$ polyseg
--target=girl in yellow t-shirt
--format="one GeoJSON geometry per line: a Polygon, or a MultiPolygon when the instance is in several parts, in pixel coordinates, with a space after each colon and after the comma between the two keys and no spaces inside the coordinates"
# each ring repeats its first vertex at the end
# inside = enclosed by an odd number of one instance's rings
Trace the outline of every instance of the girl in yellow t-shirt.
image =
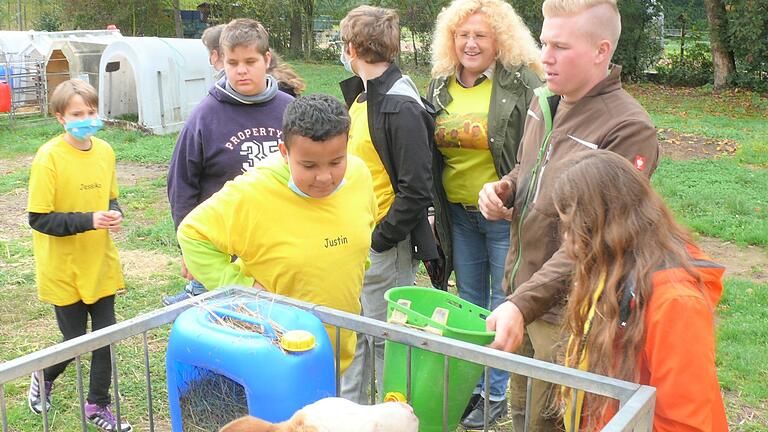
{"type": "MultiPolygon", "coordinates": [[[[50,140],[39,149],[32,163],[29,186],[28,208],[30,225],[33,229],[33,246],[36,264],[36,275],[39,300],[53,304],[58,326],[65,341],[86,334],[87,319],[90,314],[93,331],[115,324],[114,300],[116,291],[125,285],[116,248],[109,233],[120,228],[123,217],[117,201],[118,194],[114,152],[106,142],[92,136],[103,126],[97,115],[98,96],[95,89],[82,80],[69,80],[57,85],[49,103],[66,132],[50,140]]],[[[109,346],[92,352],[89,388],[85,410],[88,421],[103,430],[130,432],[132,426],[123,419],[119,426],[110,409],[110,392],[111,363],[109,346]]],[[[32,375],[28,398],[29,407],[37,415],[50,409],[53,382],[65,369],[71,359],[44,369],[41,382],[39,372],[32,375]]]]}

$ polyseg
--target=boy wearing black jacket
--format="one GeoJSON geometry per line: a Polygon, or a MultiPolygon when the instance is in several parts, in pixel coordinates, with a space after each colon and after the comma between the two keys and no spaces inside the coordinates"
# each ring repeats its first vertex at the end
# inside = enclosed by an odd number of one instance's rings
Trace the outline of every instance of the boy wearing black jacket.
{"type": "MultiPolygon", "coordinates": [[[[429,106],[420,96],[413,81],[402,73],[394,61],[399,49],[399,18],[394,10],[361,5],[349,12],[340,25],[342,45],[341,61],[347,70],[356,76],[341,82],[341,89],[350,111],[351,122],[348,152],[364,160],[371,172],[378,206],[370,254],[371,266],[366,272],[361,299],[363,316],[385,321],[387,308],[383,293],[390,288],[413,284],[419,260],[437,259],[437,248],[427,217],[427,210],[432,201],[431,145],[434,135],[434,123],[429,106]]],[[[367,388],[375,362],[378,392],[381,397],[383,362],[383,339],[373,343],[372,338],[359,334],[354,361],[342,379],[341,396],[359,403],[368,403],[367,388]]]]}

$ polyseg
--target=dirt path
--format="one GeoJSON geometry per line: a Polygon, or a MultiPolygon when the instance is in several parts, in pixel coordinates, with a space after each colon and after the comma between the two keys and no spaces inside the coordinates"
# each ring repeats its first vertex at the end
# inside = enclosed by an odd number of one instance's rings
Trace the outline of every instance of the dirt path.
{"type": "Polygon", "coordinates": [[[754,281],[760,283],[768,283],[768,250],[755,246],[738,246],[733,243],[724,241],[720,239],[707,237],[699,237],[698,243],[702,249],[712,258],[719,263],[726,266],[726,277],[736,277],[754,281]]]}
{"type": "Polygon", "coordinates": [[[679,160],[699,159],[734,155],[739,145],[734,140],[726,139],[718,139],[689,134],[684,134],[668,129],[658,129],[658,135],[660,143],[661,154],[679,160]]]}
{"type": "Polygon", "coordinates": [[[152,180],[164,177],[167,173],[168,169],[167,165],[161,164],[143,164],[132,162],[118,162],[117,173],[118,184],[121,186],[134,186],[138,183],[144,180],[152,180]]]}

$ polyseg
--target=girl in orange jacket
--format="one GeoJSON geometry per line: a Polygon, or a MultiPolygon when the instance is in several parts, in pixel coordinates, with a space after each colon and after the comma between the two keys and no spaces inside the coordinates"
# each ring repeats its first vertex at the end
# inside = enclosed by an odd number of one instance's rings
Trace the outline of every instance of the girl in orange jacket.
{"type": "MultiPolygon", "coordinates": [[[[728,426],[715,368],[714,308],[721,296],[723,267],[713,262],[694,245],[686,231],[677,224],[669,210],[644,177],[624,158],[608,151],[596,150],[574,160],[555,185],[553,198],[561,220],[566,251],[575,263],[572,288],[566,310],[565,325],[571,335],[566,351],[566,365],[599,374],[655,387],[657,391],[653,431],[728,431],[728,426]]],[[[578,391],[575,405],[570,390],[564,390],[562,397],[566,404],[564,420],[567,431],[599,429],[617,411],[616,401],[578,391]]]]}

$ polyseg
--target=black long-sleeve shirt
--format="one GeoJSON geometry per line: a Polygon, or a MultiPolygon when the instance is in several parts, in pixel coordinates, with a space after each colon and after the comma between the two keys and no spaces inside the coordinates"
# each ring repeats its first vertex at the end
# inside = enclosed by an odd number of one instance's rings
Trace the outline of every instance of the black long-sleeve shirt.
{"type": "MultiPolygon", "coordinates": [[[[73,235],[94,229],[93,220],[93,212],[61,212],[39,213],[30,212],[28,213],[30,227],[39,232],[49,235],[60,237],[73,235]]],[[[109,210],[116,210],[122,214],[123,212],[119,205],[118,201],[115,199],[109,201],[109,210]]]]}

